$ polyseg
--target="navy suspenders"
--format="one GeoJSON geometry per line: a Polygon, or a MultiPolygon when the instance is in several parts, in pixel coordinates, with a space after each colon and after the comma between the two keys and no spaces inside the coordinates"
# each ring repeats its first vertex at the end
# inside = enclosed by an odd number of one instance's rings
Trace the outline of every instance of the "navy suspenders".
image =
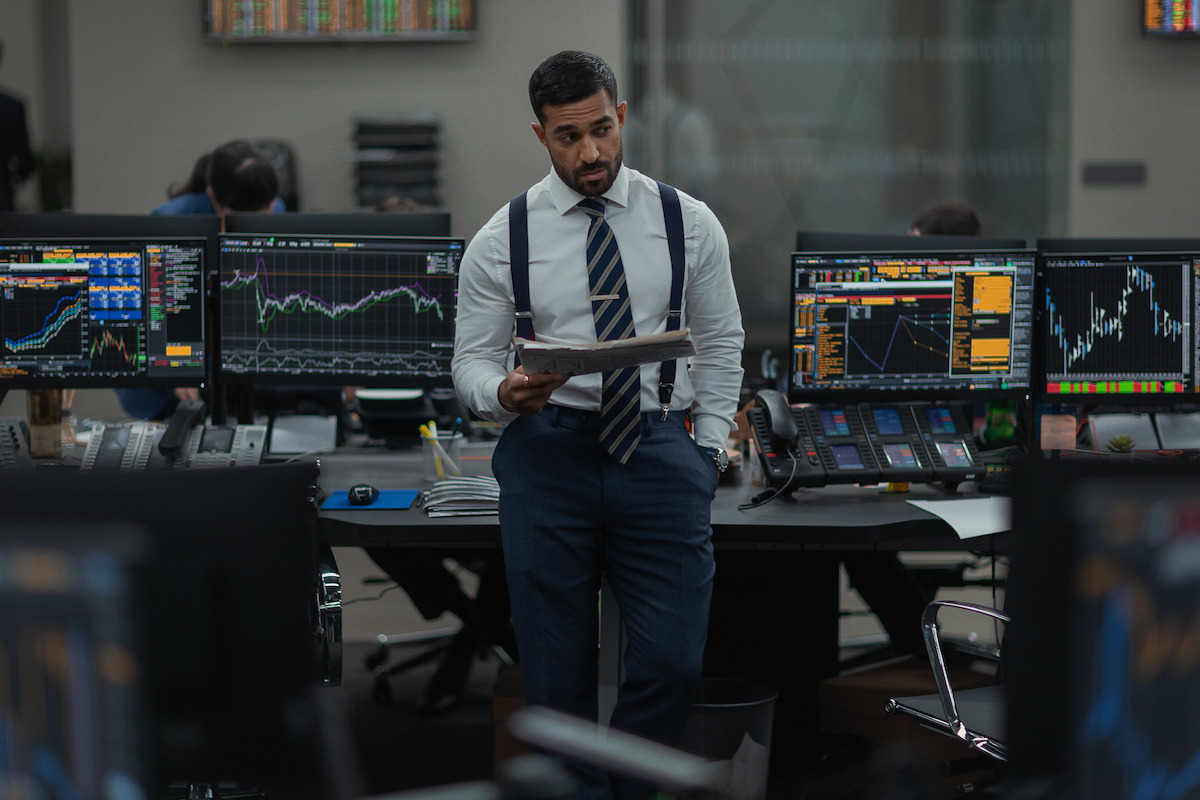
{"type": "MultiPolygon", "coordinates": [[[[511,273],[515,304],[516,335],[529,340],[534,339],[530,298],[528,233],[526,192],[509,201],[509,226],[511,273]]],[[[669,308],[667,313],[666,328],[668,332],[679,330],[681,326],[683,281],[685,268],[684,235],[681,205],[676,189],[658,181],[670,256],[672,275],[669,308]]],[[[662,362],[660,369],[659,402],[661,420],[665,419],[673,391],[677,365],[675,360],[662,362]]]]}

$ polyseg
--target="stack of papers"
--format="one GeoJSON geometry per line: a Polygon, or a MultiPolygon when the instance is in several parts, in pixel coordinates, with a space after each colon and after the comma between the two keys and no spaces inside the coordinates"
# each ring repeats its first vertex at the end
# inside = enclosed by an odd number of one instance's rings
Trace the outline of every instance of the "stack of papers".
{"type": "Polygon", "coordinates": [[[429,517],[497,515],[498,511],[499,489],[496,479],[489,476],[461,476],[438,481],[433,487],[422,492],[420,502],[429,517]]]}
{"type": "Polygon", "coordinates": [[[517,352],[527,373],[558,373],[568,377],[612,370],[649,363],[687,358],[695,354],[695,348],[688,328],[680,330],[624,339],[578,344],[550,344],[513,337],[517,352]]]}

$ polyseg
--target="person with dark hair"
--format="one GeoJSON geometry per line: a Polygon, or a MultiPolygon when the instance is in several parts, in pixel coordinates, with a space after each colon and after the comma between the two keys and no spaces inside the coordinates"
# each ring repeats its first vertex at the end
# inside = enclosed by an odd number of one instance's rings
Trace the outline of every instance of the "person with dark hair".
{"type": "MultiPolygon", "coordinates": [[[[923,656],[925,651],[921,623],[922,612],[933,598],[911,570],[903,562],[895,552],[877,552],[845,553],[843,563],[850,584],[874,613],[887,634],[891,650],[897,654],[923,656]]],[[[947,235],[980,237],[981,223],[974,209],[962,201],[947,201],[935,205],[920,213],[914,220],[909,232],[911,236],[932,235],[947,235]]]]}
{"type": "Polygon", "coordinates": [[[922,212],[914,219],[909,231],[910,235],[954,235],[978,237],[982,235],[981,223],[975,211],[969,204],[959,201],[947,201],[935,205],[922,212]]]}
{"type": "MultiPolygon", "coordinates": [[[[236,212],[278,213],[287,210],[277,196],[278,182],[273,166],[253,145],[244,140],[233,140],[198,158],[188,179],[181,188],[171,187],[169,200],[151,211],[155,215],[183,215],[218,214],[224,222],[225,214],[236,212]]],[[[200,398],[199,390],[193,387],[182,387],[174,389],[145,388],[116,390],[122,409],[133,418],[160,420],[170,417],[182,400],[200,398]]]]}
{"type": "Polygon", "coordinates": [[[244,140],[235,140],[224,144],[198,159],[188,180],[179,188],[172,187],[169,200],[153,210],[151,214],[216,214],[223,217],[228,213],[278,213],[286,211],[282,200],[278,198],[279,182],[273,165],[253,144],[244,140]]]}
{"type": "MultiPolygon", "coordinates": [[[[15,188],[34,172],[35,161],[31,150],[26,120],[25,105],[20,99],[0,91],[0,211],[11,211],[15,209],[15,188]]],[[[0,44],[0,60],[2,60],[2,44],[0,44]]]]}
{"type": "MultiPolygon", "coordinates": [[[[528,80],[534,132],[551,159],[550,174],[496,213],[471,241],[462,259],[453,375],[462,402],[485,419],[507,423],[491,462],[500,486],[499,521],[527,705],[541,705],[588,720],[598,718],[598,595],[603,577],[619,610],[628,642],[611,727],[671,745],[678,741],[699,685],[714,573],[710,513],[741,386],[743,333],[724,229],[708,206],[623,164],[622,130],[627,114],[609,65],[593,54],[566,50],[543,61],[528,80]],[[519,335],[548,343],[592,342],[665,332],[678,325],[689,329],[697,353],[677,370],[675,361],[574,376],[533,373],[514,365],[513,324],[519,335]]],[[[580,798],[649,798],[652,788],[573,762],[580,798]]]]}

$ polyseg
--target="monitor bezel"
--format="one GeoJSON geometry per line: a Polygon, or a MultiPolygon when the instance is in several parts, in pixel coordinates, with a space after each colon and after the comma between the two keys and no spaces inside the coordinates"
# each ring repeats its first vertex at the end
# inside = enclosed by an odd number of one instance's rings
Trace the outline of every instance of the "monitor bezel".
{"type": "MultiPolygon", "coordinates": [[[[214,345],[211,349],[217,381],[222,386],[239,387],[366,386],[381,388],[451,388],[453,384],[451,375],[401,377],[388,375],[372,376],[351,372],[294,375],[285,373],[233,371],[226,369],[224,357],[224,335],[220,297],[220,284],[224,271],[219,258],[214,285],[217,325],[214,331],[214,345]]],[[[337,237],[352,240],[402,241],[417,244],[438,244],[444,250],[456,244],[460,252],[465,252],[466,240],[460,237],[391,235],[387,236],[339,232],[280,233],[266,231],[262,232],[223,233],[218,238],[218,251],[223,253],[226,240],[269,235],[291,238],[326,239],[337,237]]],[[[457,273],[455,279],[455,311],[457,308],[457,273]]]]}
{"type": "Polygon", "coordinates": [[[299,235],[334,235],[395,236],[431,238],[451,238],[451,216],[449,212],[433,211],[413,212],[290,212],[279,214],[228,214],[225,218],[225,234],[253,234],[257,233],[299,235]]]}
{"type": "MultiPolygon", "coordinates": [[[[885,402],[894,403],[929,401],[958,402],[1000,400],[1028,400],[1032,395],[1034,379],[1037,375],[1037,349],[1031,341],[1028,384],[1006,387],[945,387],[915,386],[911,388],[895,386],[885,387],[803,388],[795,386],[795,327],[789,314],[788,329],[788,363],[785,378],[789,403],[840,404],[885,402]]],[[[796,256],[870,258],[902,253],[904,257],[926,257],[1013,255],[1029,258],[1032,264],[1030,278],[1033,297],[1033,325],[1036,320],[1036,302],[1037,252],[1030,247],[992,249],[988,248],[946,248],[901,248],[821,251],[807,250],[791,252],[789,263],[789,312],[794,304],[796,264],[796,256]]],[[[919,241],[922,237],[902,237],[919,241]]]]}
{"type": "Polygon", "coordinates": [[[1030,249],[1028,241],[1021,238],[988,238],[960,235],[932,234],[928,235],[886,234],[825,231],[800,231],[796,233],[795,252],[865,252],[894,250],[915,251],[950,250],[984,250],[989,251],[1030,249]]]}

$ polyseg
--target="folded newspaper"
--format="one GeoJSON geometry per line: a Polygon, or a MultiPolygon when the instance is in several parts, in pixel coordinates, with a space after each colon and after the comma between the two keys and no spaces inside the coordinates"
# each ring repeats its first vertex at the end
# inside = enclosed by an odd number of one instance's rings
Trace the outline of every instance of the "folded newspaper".
{"type": "Polygon", "coordinates": [[[513,337],[522,364],[528,373],[558,373],[568,377],[572,376],[613,370],[631,366],[686,358],[695,354],[695,348],[688,328],[676,331],[602,342],[577,344],[551,344],[513,337]]]}
{"type": "Polygon", "coordinates": [[[438,481],[432,488],[422,491],[419,503],[430,517],[470,516],[493,515],[498,514],[499,487],[495,478],[488,476],[463,476],[438,481]]]}

